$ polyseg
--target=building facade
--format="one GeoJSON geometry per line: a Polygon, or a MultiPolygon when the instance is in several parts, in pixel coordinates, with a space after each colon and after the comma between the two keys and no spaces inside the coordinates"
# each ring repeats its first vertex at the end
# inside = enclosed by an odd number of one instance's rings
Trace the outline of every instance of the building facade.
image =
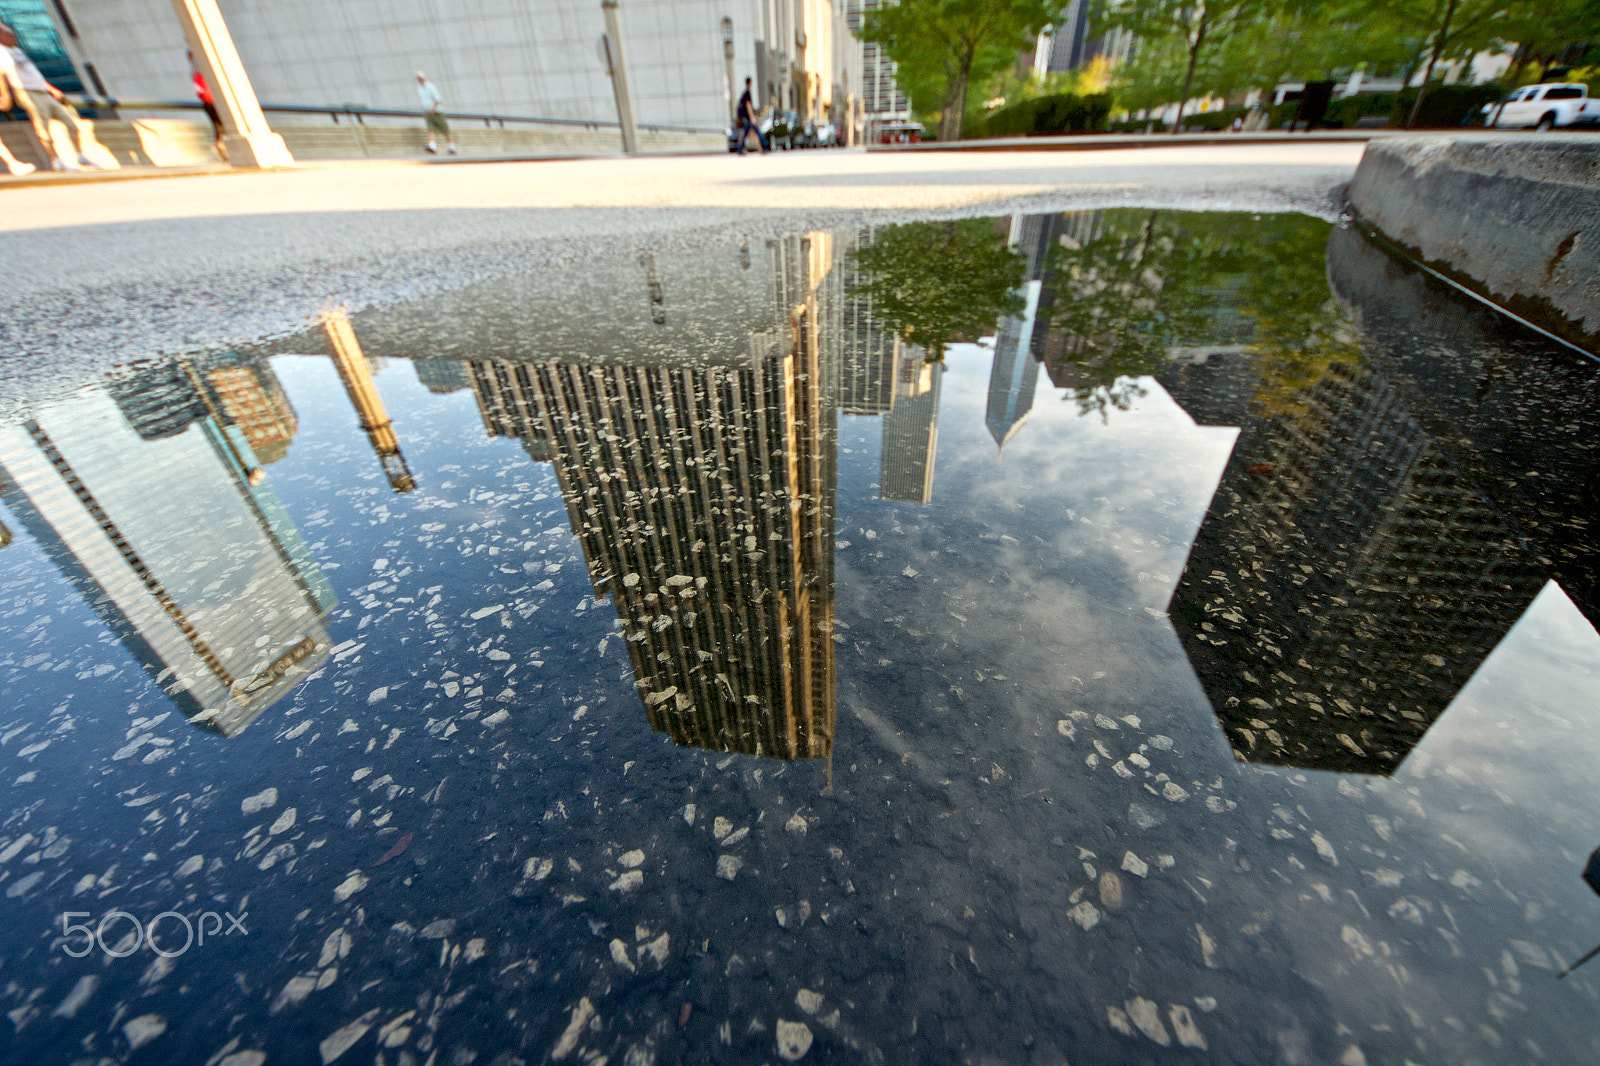
{"type": "MultiPolygon", "coordinates": [[[[219,6],[261,103],[418,111],[415,73],[422,70],[441,89],[446,111],[614,122],[615,99],[598,50],[604,23],[600,3],[577,5],[548,1],[468,0],[452,5],[353,0],[332,5],[300,0],[264,5],[242,0],[220,0],[219,6]]],[[[795,110],[805,118],[841,120],[861,86],[860,46],[849,32],[842,0],[623,0],[620,14],[638,122],[722,129],[745,76],[761,87],[762,102],[795,110]],[[723,19],[732,24],[733,85],[724,54],[723,19]]],[[[48,9],[61,43],[85,86],[124,101],[189,101],[193,96],[184,37],[169,0],[58,0],[48,9]]]]}

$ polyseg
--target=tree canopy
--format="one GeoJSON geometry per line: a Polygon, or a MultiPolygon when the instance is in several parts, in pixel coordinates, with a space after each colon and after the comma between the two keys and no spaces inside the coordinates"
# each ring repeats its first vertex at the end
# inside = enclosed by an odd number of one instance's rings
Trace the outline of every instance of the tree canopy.
{"type": "Polygon", "coordinates": [[[962,136],[969,86],[985,81],[1013,62],[1019,52],[1032,46],[1039,33],[1060,18],[1067,0],[900,0],[864,11],[859,37],[877,43],[898,66],[900,83],[919,112],[940,112],[940,140],[957,140],[962,136]]]}
{"type": "Polygon", "coordinates": [[[988,219],[891,225],[878,233],[871,245],[856,252],[857,290],[872,298],[875,314],[911,343],[922,346],[930,359],[941,359],[948,344],[992,333],[1002,316],[1019,313],[1025,305],[1019,293],[1026,265],[988,219]]]}

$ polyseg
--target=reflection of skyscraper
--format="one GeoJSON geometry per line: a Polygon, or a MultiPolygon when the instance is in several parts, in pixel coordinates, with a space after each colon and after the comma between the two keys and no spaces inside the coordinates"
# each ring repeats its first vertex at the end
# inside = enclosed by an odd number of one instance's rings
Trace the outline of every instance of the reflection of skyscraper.
{"type": "MultiPolygon", "coordinates": [[[[1521,551],[1499,515],[1447,464],[1383,379],[1364,368],[1336,364],[1321,381],[1299,393],[1303,412],[1273,417],[1248,415],[1169,605],[1173,623],[1239,759],[1313,768],[1386,774],[1394,770],[1532,601],[1545,580],[1541,570],[1521,551]]],[[[1190,411],[1233,406],[1178,388],[1173,397],[1190,411]]],[[[1193,389],[1208,379],[1179,379],[1193,389]]]]}
{"type": "Polygon", "coordinates": [[[879,496],[886,500],[926,504],[931,501],[937,436],[939,403],[944,364],[925,362],[915,348],[900,366],[893,409],[883,417],[879,496]]]}
{"type": "Polygon", "coordinates": [[[1035,327],[1039,312],[1049,247],[1060,224],[1059,215],[1013,216],[1010,243],[1026,260],[1024,297],[1026,302],[1022,315],[1003,318],[997,330],[985,422],[992,436],[1001,448],[1013,438],[1025,422],[1032,408],[1039,367],[1036,351],[1035,327]]]}
{"type": "Polygon", "coordinates": [[[324,313],[322,324],[328,343],[332,360],[372,447],[394,492],[407,493],[415,489],[415,482],[402,453],[390,419],[372,378],[385,365],[381,359],[371,359],[364,354],[346,313],[340,309],[324,313]]]}
{"type": "Polygon", "coordinates": [[[831,754],[834,730],[833,541],[836,417],[832,376],[823,356],[830,318],[818,291],[836,283],[832,242],[822,234],[772,243],[767,249],[777,314],[748,331],[743,352],[692,353],[613,352],[606,362],[479,360],[471,364],[471,376],[488,432],[540,443],[550,454],[598,595],[613,596],[649,721],[680,744],[786,758],[815,758],[831,754]]]}
{"type": "Polygon", "coordinates": [[[276,375],[265,361],[259,357],[207,362],[201,372],[204,383],[214,397],[226,421],[237,428],[249,443],[258,461],[264,465],[274,463],[284,457],[298,429],[297,415],[276,375]]]}
{"type": "Polygon", "coordinates": [[[837,405],[841,414],[860,415],[877,415],[890,411],[894,403],[898,369],[903,357],[901,339],[877,317],[871,295],[860,287],[856,270],[855,252],[871,244],[876,231],[868,227],[856,232],[852,247],[841,265],[844,273],[842,290],[842,346],[837,365],[837,405]]]}
{"type": "MultiPolygon", "coordinates": [[[[134,413],[144,425],[165,427],[160,436],[141,436],[106,392],[92,391],[40,412],[25,425],[0,428],[0,466],[6,502],[57,565],[185,714],[204,728],[231,735],[244,727],[326,658],[329,643],[320,619],[335,602],[331,589],[268,485],[249,483],[253,457],[243,433],[208,416],[194,418],[193,399],[174,389],[166,390],[182,418],[144,401],[134,413]]],[[[149,399],[157,390],[141,387],[136,375],[121,394],[149,399]]],[[[147,369],[149,377],[170,383],[164,363],[147,369]]]]}
{"type": "Polygon", "coordinates": [[[459,360],[427,359],[418,358],[412,362],[417,379],[432,393],[445,394],[472,387],[468,377],[467,364],[459,360]]]}

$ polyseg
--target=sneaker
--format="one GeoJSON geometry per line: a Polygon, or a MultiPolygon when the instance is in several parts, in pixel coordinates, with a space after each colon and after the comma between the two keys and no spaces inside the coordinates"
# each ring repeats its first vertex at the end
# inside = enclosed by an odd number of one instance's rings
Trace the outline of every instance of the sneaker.
{"type": "Polygon", "coordinates": [[[76,163],[63,159],[57,158],[52,165],[52,169],[63,172],[77,172],[84,169],[76,163]]]}
{"type": "Polygon", "coordinates": [[[451,155],[457,155],[457,147],[453,144],[448,145],[448,153],[451,155]]]}
{"type": "Polygon", "coordinates": [[[16,161],[10,164],[10,173],[14,176],[23,176],[34,173],[37,168],[34,164],[21,161],[16,161]]]}
{"type": "Polygon", "coordinates": [[[437,154],[437,149],[436,145],[432,144],[428,144],[426,147],[426,151],[431,154],[437,154]]]}
{"type": "Polygon", "coordinates": [[[99,164],[85,154],[79,153],[78,158],[78,162],[83,168],[90,169],[100,169],[99,164]]]}

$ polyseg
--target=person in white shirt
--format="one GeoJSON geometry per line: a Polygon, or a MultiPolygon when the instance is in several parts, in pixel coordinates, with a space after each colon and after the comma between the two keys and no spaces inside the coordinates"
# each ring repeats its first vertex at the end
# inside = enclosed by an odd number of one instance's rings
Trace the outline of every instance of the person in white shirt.
{"type": "Polygon", "coordinates": [[[427,149],[428,153],[437,153],[437,136],[441,134],[446,137],[448,153],[453,155],[457,153],[457,147],[450,133],[447,119],[442,110],[442,99],[438,90],[426,77],[422,71],[416,71],[419,97],[424,110],[428,134],[427,149]]]}
{"type": "Polygon", "coordinates": [[[52,119],[62,122],[72,137],[77,153],[77,164],[62,158],[53,158],[52,169],[71,171],[98,165],[85,153],[86,139],[92,137],[75,111],[66,104],[62,93],[47,82],[31,59],[18,45],[18,38],[10,26],[0,21],[0,45],[5,48],[18,74],[20,83],[37,114],[34,125],[40,135],[45,154],[53,156],[53,143],[48,135],[48,124],[52,119]]]}

